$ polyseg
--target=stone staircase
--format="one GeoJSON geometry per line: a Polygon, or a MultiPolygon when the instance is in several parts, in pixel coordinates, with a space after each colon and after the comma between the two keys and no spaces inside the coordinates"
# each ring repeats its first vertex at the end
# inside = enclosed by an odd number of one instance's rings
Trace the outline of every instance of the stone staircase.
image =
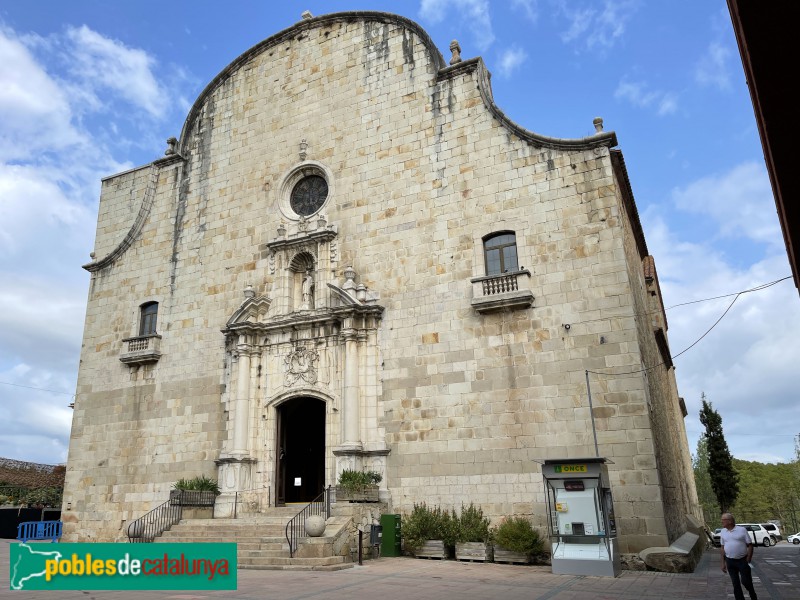
{"type": "Polygon", "coordinates": [[[228,518],[206,519],[184,519],[157,538],[155,542],[189,542],[194,543],[237,542],[238,564],[239,569],[332,571],[353,567],[349,552],[352,519],[345,517],[332,517],[327,520],[324,535],[318,538],[301,538],[294,557],[290,559],[288,543],[285,537],[285,526],[304,506],[272,507],[257,515],[245,515],[235,519],[228,518]]]}

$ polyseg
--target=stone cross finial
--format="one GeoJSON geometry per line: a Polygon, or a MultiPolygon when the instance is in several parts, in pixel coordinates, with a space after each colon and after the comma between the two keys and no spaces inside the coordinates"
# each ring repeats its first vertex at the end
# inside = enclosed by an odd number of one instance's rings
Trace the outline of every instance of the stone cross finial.
{"type": "Polygon", "coordinates": [[[168,156],[176,154],[176,149],[177,139],[174,137],[169,137],[167,140],[168,148],[166,149],[164,154],[168,156]]]}
{"type": "Polygon", "coordinates": [[[300,153],[299,151],[300,160],[302,161],[306,160],[308,144],[306,139],[304,138],[303,138],[300,143],[300,153]]]}
{"type": "Polygon", "coordinates": [[[455,64],[462,61],[460,54],[461,48],[457,40],[453,40],[450,44],[450,48],[452,55],[450,62],[451,65],[455,64]]]}
{"type": "Polygon", "coordinates": [[[593,123],[596,131],[596,133],[601,133],[603,130],[603,120],[601,117],[597,117],[593,119],[593,123]]]}
{"type": "Polygon", "coordinates": [[[303,20],[307,20],[313,18],[313,14],[308,10],[306,10],[302,12],[301,17],[303,20]]]}

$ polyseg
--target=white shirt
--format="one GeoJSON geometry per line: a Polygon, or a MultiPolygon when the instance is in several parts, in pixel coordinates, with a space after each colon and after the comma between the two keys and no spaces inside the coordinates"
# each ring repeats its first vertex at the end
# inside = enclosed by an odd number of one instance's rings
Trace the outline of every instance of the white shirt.
{"type": "Polygon", "coordinates": [[[725,553],[726,557],[734,559],[739,559],[747,556],[747,545],[752,544],[747,530],[741,526],[735,525],[731,531],[726,528],[722,528],[720,532],[720,541],[725,553]]]}

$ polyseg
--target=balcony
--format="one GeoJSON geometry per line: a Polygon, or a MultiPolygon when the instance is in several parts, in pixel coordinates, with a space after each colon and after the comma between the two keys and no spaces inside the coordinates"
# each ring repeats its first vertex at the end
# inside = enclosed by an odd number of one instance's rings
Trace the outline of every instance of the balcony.
{"type": "Polygon", "coordinates": [[[531,274],[526,268],[522,270],[510,273],[472,278],[473,297],[471,304],[476,311],[481,314],[528,308],[533,305],[534,297],[530,289],[531,274]]]}
{"type": "Polygon", "coordinates": [[[122,339],[123,343],[127,344],[126,350],[120,354],[120,361],[126,364],[135,366],[157,362],[161,356],[160,345],[161,339],[161,335],[148,335],[122,339]]]}

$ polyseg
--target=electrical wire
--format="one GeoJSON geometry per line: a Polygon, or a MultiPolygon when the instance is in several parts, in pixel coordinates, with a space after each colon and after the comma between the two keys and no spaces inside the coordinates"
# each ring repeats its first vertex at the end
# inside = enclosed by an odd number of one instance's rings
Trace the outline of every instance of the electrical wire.
{"type": "MultiPolygon", "coordinates": [[[[738,292],[733,294],[689,302],[672,306],[671,308],[699,302],[727,297],[734,295],[734,298],[719,318],[715,321],[713,325],[696,340],[683,350],[671,357],[672,361],[680,356],[692,348],[704,338],[717,326],[730,310],[738,299],[744,294],[765,289],[792,277],[785,277],[780,279],[738,292]]],[[[608,373],[588,370],[587,372],[599,375],[607,375],[620,376],[644,373],[667,363],[663,361],[655,365],[641,369],[620,373],[608,373]]],[[[616,367],[607,367],[611,369],[616,367]]]]}
{"type": "MultiPolygon", "coordinates": [[[[690,301],[677,304],[664,308],[664,311],[683,306],[715,300],[761,290],[770,287],[788,279],[792,279],[792,276],[788,276],[769,282],[755,286],[755,287],[727,294],[690,301]]],[[[636,317],[658,314],[662,312],[659,308],[651,311],[647,311],[639,313],[632,313],[631,316],[636,317]]],[[[605,317],[599,317],[595,319],[590,319],[582,320],[581,323],[587,323],[607,320],[612,317],[607,316],[605,317]]]]}
{"type": "Polygon", "coordinates": [[[676,304],[664,309],[669,310],[678,307],[713,300],[734,296],[755,291],[759,291],[788,279],[792,279],[790,275],[782,278],[748,289],[737,292],[724,295],[707,298],[676,304]]]}
{"type": "Polygon", "coordinates": [[[65,395],[73,397],[76,395],[69,393],[63,391],[25,385],[13,383],[8,382],[0,381],[0,384],[29,389],[43,391],[47,391],[53,393],[65,395]]]}

